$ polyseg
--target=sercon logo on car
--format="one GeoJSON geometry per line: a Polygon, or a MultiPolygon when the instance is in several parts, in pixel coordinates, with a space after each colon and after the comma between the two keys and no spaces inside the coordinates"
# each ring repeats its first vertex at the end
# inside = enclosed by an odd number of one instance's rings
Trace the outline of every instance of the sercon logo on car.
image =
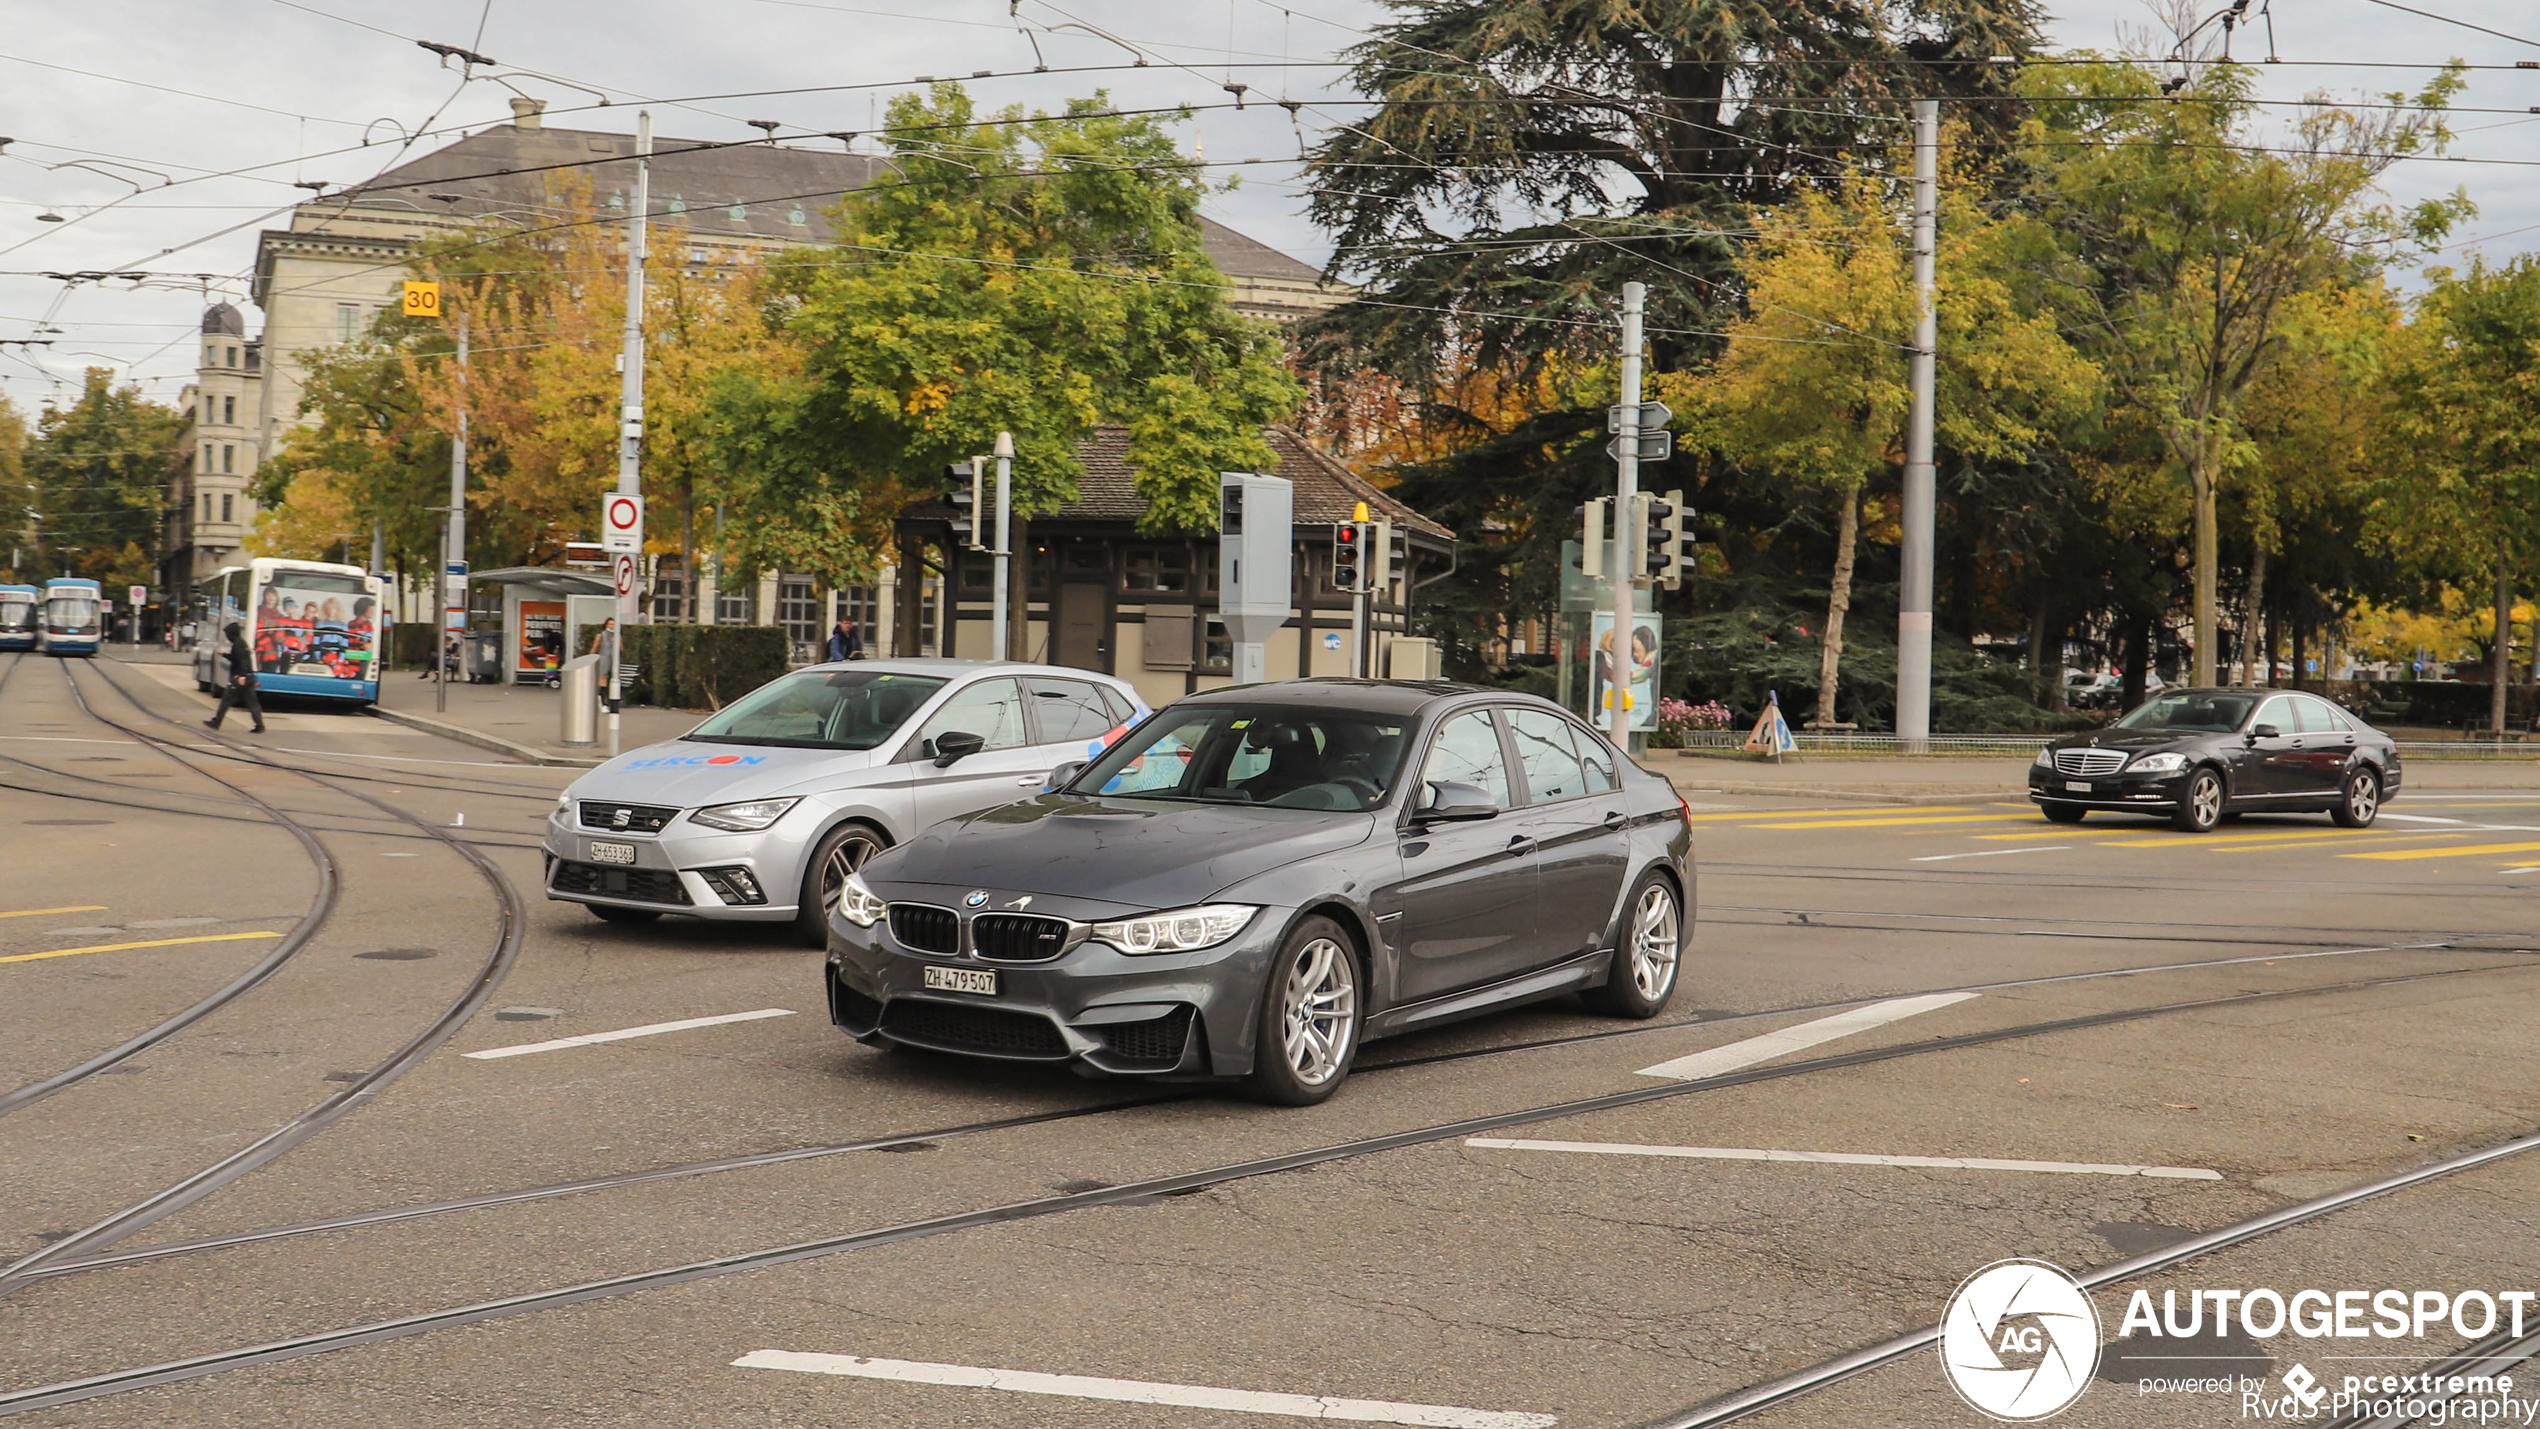
{"type": "Polygon", "coordinates": [[[746,756],[725,754],[711,757],[695,756],[669,756],[637,761],[623,767],[627,770],[679,767],[725,766],[736,765],[748,766],[764,763],[764,756],[746,756]]]}
{"type": "Polygon", "coordinates": [[[1956,1392],[1979,1413],[2004,1422],[2030,1422],[2056,1416],[2079,1398],[2097,1367],[2101,1331],[2095,1307],[2076,1281],[2060,1268],[2038,1261],[2015,1259],[1989,1264],[1964,1281],[1946,1304],[1939,1347],[1945,1375],[1956,1392]]]}

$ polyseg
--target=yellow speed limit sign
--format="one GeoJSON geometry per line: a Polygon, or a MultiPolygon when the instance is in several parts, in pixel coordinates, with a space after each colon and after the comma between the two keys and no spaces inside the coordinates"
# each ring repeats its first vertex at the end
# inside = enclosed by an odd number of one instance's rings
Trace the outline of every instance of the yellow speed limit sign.
{"type": "Polygon", "coordinates": [[[441,315],[441,300],[440,285],[436,282],[407,281],[403,285],[403,314],[409,318],[438,319],[441,315]]]}

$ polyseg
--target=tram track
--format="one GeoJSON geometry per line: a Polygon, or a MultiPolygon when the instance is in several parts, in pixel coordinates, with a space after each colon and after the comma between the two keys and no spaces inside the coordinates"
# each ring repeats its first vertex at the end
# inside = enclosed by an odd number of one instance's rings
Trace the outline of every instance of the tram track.
{"type": "MultiPolygon", "coordinates": [[[[2228,994],[2035,1022],[1742,1070],[1692,1081],[1645,1086],[1463,1119],[1126,1183],[1007,1203],[595,1280],[0,1393],[0,1418],[246,1368],[756,1270],[1088,1209],[1145,1204],[1236,1182],[1539,1123],[1809,1075],[2162,1017],[2521,970],[2525,962],[2228,994]]],[[[2218,1231],[2171,1249],[2116,1264],[2094,1275],[2140,1275],[2338,1210],[2359,1200],[2540,1147],[2538,1134],[2473,1151],[2218,1231]]],[[[1903,1338],[1868,1349],[1882,1356],[1842,1377],[1913,1351],[1903,1338]]],[[[526,1197],[512,1192],[488,1203],[515,1204],[526,1197]]],[[[609,1185],[610,1181],[576,1184],[574,1191],[609,1185]]],[[[1127,1107],[1078,1110],[1075,1117],[1127,1107]]]]}
{"type": "MultiPolygon", "coordinates": [[[[513,884],[483,852],[403,810],[355,789],[333,791],[366,803],[449,846],[487,881],[498,909],[496,938],[484,963],[455,1000],[395,1050],[328,1098],[232,1153],[66,1237],[0,1268],[0,1298],[15,1292],[42,1266],[105,1248],[239,1180],[363,1106],[445,1042],[481,1008],[517,960],[526,930],[526,914],[513,884]]],[[[279,954],[258,965],[263,971],[195,1014],[46,1081],[40,1096],[73,1084],[197,1021],[269,976],[289,958],[279,954]]],[[[91,706],[77,678],[65,664],[62,671],[77,704],[93,719],[186,765],[173,742],[107,717],[91,706]]],[[[240,795],[268,809],[298,836],[324,868],[325,907],[332,911],[337,887],[332,857],[314,835],[269,803],[240,788],[240,795]]],[[[173,725],[106,673],[98,676],[144,716],[173,725]]],[[[323,776],[258,759],[263,764],[328,788],[323,776]]],[[[313,922],[288,948],[294,955],[318,929],[313,922]]],[[[197,771],[227,787],[238,787],[205,771],[197,771]]]]}

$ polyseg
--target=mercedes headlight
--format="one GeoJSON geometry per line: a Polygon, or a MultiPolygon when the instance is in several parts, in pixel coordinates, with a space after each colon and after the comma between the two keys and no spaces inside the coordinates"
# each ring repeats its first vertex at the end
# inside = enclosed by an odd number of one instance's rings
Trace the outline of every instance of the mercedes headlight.
{"type": "Polygon", "coordinates": [[[888,905],[866,885],[857,874],[850,873],[843,882],[837,906],[839,914],[858,927],[870,928],[883,918],[888,905]]]}
{"type": "Polygon", "coordinates": [[[1091,937],[1132,955],[1195,951],[1219,945],[1240,933],[1259,910],[1252,905],[1207,905],[1092,925],[1091,937]]]}
{"type": "Polygon", "coordinates": [[[2053,750],[2049,748],[2042,748],[2036,756],[2033,762],[2035,766],[2049,768],[2053,767],[2053,750]]]}
{"type": "Polygon", "coordinates": [[[689,815],[692,822],[723,831],[752,832],[768,828],[799,802],[799,798],[781,798],[731,803],[698,809],[689,815]]]}
{"type": "Polygon", "coordinates": [[[2163,752],[2138,757],[2127,767],[2129,773],[2158,773],[2175,772],[2185,767],[2187,760],[2186,754],[2175,752],[2163,752]]]}

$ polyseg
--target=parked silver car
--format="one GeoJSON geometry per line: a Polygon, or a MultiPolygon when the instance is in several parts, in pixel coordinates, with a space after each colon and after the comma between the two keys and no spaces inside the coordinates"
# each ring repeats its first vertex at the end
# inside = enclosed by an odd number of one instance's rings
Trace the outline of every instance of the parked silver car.
{"type": "Polygon", "coordinates": [[[677,739],[629,752],[580,777],[561,794],[544,834],[549,898],[582,903],[609,922],[646,922],[667,914],[719,919],[794,923],[803,940],[818,946],[845,878],[875,854],[940,821],[1036,795],[1054,766],[1090,759],[1149,712],[1127,683],[1094,672],[1030,664],[914,659],[830,664],[793,672],[745,696],[677,739]]]}

